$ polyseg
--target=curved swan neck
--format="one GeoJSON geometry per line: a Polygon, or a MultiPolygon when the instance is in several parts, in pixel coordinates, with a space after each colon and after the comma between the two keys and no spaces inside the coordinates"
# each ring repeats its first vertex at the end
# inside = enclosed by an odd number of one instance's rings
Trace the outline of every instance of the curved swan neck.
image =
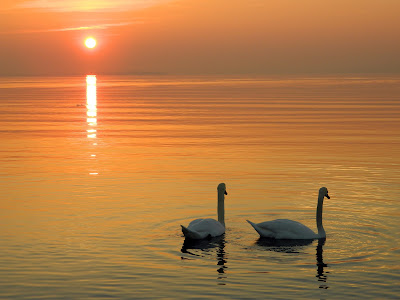
{"type": "Polygon", "coordinates": [[[218,213],[218,221],[224,226],[225,226],[224,215],[225,217],[224,204],[224,197],[225,199],[224,191],[218,191],[218,209],[217,207],[218,213]]]}
{"type": "Polygon", "coordinates": [[[319,193],[318,199],[318,203],[316,213],[316,221],[318,232],[318,236],[321,237],[325,237],[326,235],[325,231],[323,227],[322,221],[323,205],[324,195],[320,194],[319,193]]]}

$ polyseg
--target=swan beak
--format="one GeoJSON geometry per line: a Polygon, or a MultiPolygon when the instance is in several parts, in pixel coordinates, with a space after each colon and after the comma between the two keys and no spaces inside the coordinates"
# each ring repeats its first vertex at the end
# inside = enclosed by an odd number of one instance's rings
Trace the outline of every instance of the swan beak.
{"type": "Polygon", "coordinates": [[[227,195],[228,195],[227,191],[225,190],[224,194],[227,195]]]}
{"type": "Polygon", "coordinates": [[[327,193],[326,196],[329,200],[330,198],[330,197],[327,193]]]}

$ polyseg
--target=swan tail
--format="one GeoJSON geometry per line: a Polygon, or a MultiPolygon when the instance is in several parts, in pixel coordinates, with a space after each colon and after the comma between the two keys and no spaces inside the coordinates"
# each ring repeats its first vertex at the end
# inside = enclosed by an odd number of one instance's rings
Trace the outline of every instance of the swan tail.
{"type": "Polygon", "coordinates": [[[273,237],[269,234],[266,234],[265,230],[262,230],[262,229],[258,227],[258,225],[248,220],[246,220],[257,232],[260,236],[261,237],[273,237]]]}
{"type": "Polygon", "coordinates": [[[181,224],[182,230],[183,235],[184,233],[185,238],[192,239],[201,239],[204,237],[197,232],[191,230],[182,225],[181,224]]]}
{"type": "Polygon", "coordinates": [[[257,225],[249,220],[245,220],[256,230],[257,230],[257,225]]]}

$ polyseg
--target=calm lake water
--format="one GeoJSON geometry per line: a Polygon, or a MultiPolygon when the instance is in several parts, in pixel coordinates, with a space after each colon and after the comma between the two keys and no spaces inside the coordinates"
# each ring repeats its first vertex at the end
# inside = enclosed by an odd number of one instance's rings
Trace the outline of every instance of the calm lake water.
{"type": "Polygon", "coordinates": [[[109,298],[126,299],[160,298],[199,299],[223,297],[236,299],[345,298],[352,297],[398,299],[400,294],[400,204],[400,76],[227,78],[219,77],[127,77],[83,76],[63,78],[1,78],[0,83],[0,242],[0,297],[6,299],[20,298],[63,299],[109,298]],[[328,187],[331,200],[325,200],[324,213],[325,241],[275,243],[259,239],[257,234],[245,220],[258,222],[281,218],[297,220],[315,230],[315,213],[318,189],[323,186],[328,187]],[[179,226],[199,217],[216,217],[217,184],[226,182],[228,194],[225,203],[227,232],[221,238],[194,243],[185,242],[179,226]]]}

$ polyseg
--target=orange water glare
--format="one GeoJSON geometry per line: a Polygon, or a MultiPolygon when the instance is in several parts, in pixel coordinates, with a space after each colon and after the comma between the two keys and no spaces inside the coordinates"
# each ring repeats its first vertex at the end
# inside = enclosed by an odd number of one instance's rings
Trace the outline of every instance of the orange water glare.
{"type": "MultiPolygon", "coordinates": [[[[87,122],[90,127],[95,126],[97,123],[97,105],[96,84],[96,75],[87,75],[86,77],[87,89],[86,93],[87,95],[87,122]]],[[[95,129],[91,129],[91,132],[95,132],[95,129]]]]}
{"type": "MultiPolygon", "coordinates": [[[[96,84],[97,80],[96,75],[87,75],[86,78],[87,87],[86,91],[87,101],[86,105],[87,109],[86,113],[87,117],[87,127],[86,131],[87,133],[87,137],[92,143],[97,137],[97,99],[96,84]]],[[[91,175],[98,175],[97,170],[92,170],[88,173],[91,175]]],[[[97,155],[91,152],[90,156],[93,160],[97,155]]],[[[93,143],[92,146],[98,145],[97,143],[93,143]]]]}

